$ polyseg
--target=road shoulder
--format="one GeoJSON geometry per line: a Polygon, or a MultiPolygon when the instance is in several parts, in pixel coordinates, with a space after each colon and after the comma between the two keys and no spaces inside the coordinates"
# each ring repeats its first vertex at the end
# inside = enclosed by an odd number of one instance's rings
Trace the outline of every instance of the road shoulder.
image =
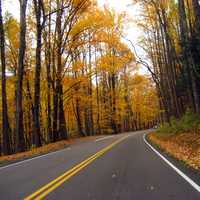
{"type": "Polygon", "coordinates": [[[60,141],[55,143],[51,143],[38,148],[35,148],[29,151],[24,152],[11,155],[7,156],[1,156],[0,159],[0,169],[4,168],[10,165],[16,165],[20,163],[24,162],[38,158],[43,157],[57,153],[67,149],[74,145],[75,145],[86,142],[94,141],[106,137],[103,135],[99,136],[90,136],[82,138],[77,138],[60,141]]]}
{"type": "Polygon", "coordinates": [[[197,188],[199,191],[200,193],[200,170],[197,170],[190,167],[183,162],[177,159],[171,155],[167,153],[156,144],[151,141],[148,136],[150,134],[145,134],[143,137],[143,139],[146,144],[150,149],[151,147],[151,151],[154,151],[155,154],[161,158],[162,157],[167,160],[168,163],[167,164],[169,167],[170,163],[181,173],[190,179],[191,179],[191,182],[194,182],[196,184],[197,188]],[[157,155],[160,154],[161,156],[157,155]],[[156,153],[157,152],[159,153],[156,153]]]}

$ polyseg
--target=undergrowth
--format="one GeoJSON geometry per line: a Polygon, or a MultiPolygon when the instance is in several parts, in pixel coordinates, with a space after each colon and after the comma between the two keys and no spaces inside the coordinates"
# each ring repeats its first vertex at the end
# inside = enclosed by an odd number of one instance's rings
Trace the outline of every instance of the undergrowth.
{"type": "Polygon", "coordinates": [[[159,126],[156,132],[157,132],[158,135],[171,135],[182,133],[200,133],[200,115],[192,113],[193,112],[187,111],[184,116],[180,119],[171,118],[169,123],[165,123],[159,126]]]}

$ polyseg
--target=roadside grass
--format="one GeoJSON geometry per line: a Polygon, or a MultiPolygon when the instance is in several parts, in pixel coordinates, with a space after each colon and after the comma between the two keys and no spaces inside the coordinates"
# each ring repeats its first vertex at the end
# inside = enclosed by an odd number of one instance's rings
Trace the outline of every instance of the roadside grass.
{"type": "Polygon", "coordinates": [[[166,136],[183,133],[200,133],[200,115],[192,113],[193,112],[187,111],[183,116],[182,118],[178,120],[172,117],[169,123],[165,123],[161,125],[160,126],[156,131],[159,136],[166,136]]]}
{"type": "Polygon", "coordinates": [[[160,126],[155,132],[148,135],[148,138],[152,143],[157,145],[161,149],[170,155],[181,161],[185,163],[189,166],[194,168],[200,170],[200,116],[196,114],[194,114],[190,112],[186,112],[186,114],[180,119],[179,120],[173,119],[170,120],[170,123],[166,123],[160,126]]]}
{"type": "Polygon", "coordinates": [[[10,155],[6,156],[0,156],[0,166],[1,166],[23,160],[30,158],[36,157],[42,155],[59,150],[66,148],[71,145],[80,142],[93,140],[100,137],[98,136],[91,136],[87,137],[81,138],[76,138],[60,141],[55,143],[51,143],[38,148],[33,148],[29,151],[24,152],[10,155]]]}

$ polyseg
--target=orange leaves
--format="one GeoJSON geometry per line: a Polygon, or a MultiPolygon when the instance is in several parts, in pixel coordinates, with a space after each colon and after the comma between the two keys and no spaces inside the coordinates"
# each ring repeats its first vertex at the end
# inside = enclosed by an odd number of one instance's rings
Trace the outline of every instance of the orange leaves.
{"type": "Polygon", "coordinates": [[[196,169],[200,169],[200,136],[197,134],[189,133],[185,133],[177,135],[163,136],[161,137],[160,135],[159,137],[154,133],[153,133],[149,135],[149,139],[154,143],[160,146],[161,149],[165,150],[165,151],[179,160],[186,162],[188,165],[196,169]]]}
{"type": "Polygon", "coordinates": [[[135,74],[132,79],[130,84],[132,85],[132,91],[131,89],[132,98],[132,104],[133,110],[141,115],[141,118],[144,123],[155,119],[159,113],[160,112],[159,108],[158,99],[155,88],[154,87],[152,84],[152,81],[148,78],[150,77],[142,75],[136,74],[135,74]]]}
{"type": "Polygon", "coordinates": [[[107,14],[103,11],[97,8],[98,7],[93,7],[87,12],[83,15],[82,16],[78,22],[74,25],[70,33],[73,37],[74,36],[78,34],[82,33],[87,30],[94,33],[99,31],[105,28],[109,28],[113,27],[113,22],[108,15],[107,17],[106,15],[107,14]]]}
{"type": "Polygon", "coordinates": [[[93,140],[99,136],[91,136],[89,137],[79,138],[75,138],[66,140],[48,144],[42,147],[37,148],[33,148],[29,151],[21,153],[18,153],[13,155],[5,156],[1,156],[0,159],[0,164],[3,163],[7,164],[9,162],[17,161],[33,157],[38,156],[42,154],[45,154],[50,152],[59,150],[65,148],[70,145],[81,141],[88,141],[93,140]]]}
{"type": "Polygon", "coordinates": [[[80,61],[75,61],[77,62],[73,63],[72,68],[73,71],[79,71],[83,69],[84,67],[84,63],[80,61]]]}
{"type": "Polygon", "coordinates": [[[9,41],[9,43],[11,43],[14,49],[15,47],[15,49],[19,48],[19,41],[18,37],[19,29],[19,24],[16,19],[11,16],[7,15],[9,16],[6,16],[5,29],[7,38],[9,41]]]}
{"type": "Polygon", "coordinates": [[[124,68],[124,66],[128,63],[129,59],[126,59],[128,58],[121,56],[123,57],[112,55],[107,54],[107,55],[102,56],[98,61],[98,69],[101,71],[115,73],[117,73],[124,68]]]}
{"type": "Polygon", "coordinates": [[[71,2],[73,8],[75,8],[73,9],[77,11],[77,14],[81,14],[87,10],[88,8],[89,10],[89,8],[93,2],[93,0],[73,0],[71,2]]]}

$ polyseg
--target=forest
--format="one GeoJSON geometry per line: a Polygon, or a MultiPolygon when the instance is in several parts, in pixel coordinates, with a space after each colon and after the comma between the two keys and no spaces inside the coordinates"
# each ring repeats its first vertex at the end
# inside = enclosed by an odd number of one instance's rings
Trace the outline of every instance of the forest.
{"type": "Polygon", "coordinates": [[[200,4],[199,0],[136,0],[133,2],[140,5],[142,11],[138,21],[138,25],[143,31],[143,35],[140,40],[141,47],[147,54],[146,59],[140,57],[139,61],[148,68],[155,85],[159,102],[160,116],[160,124],[157,130],[153,134],[149,135],[149,139],[161,149],[177,159],[182,161],[192,168],[200,169],[200,162],[199,158],[200,152],[200,104],[200,85],[199,81],[200,69],[200,4]]]}
{"type": "Polygon", "coordinates": [[[20,0],[20,19],[16,19],[10,12],[3,13],[3,4],[0,0],[0,32],[1,54],[1,80],[0,131],[1,146],[0,150],[1,156],[25,151],[51,143],[75,137],[81,137],[98,135],[113,134],[143,129],[152,127],[159,118],[159,106],[155,84],[150,76],[139,73],[140,66],[131,48],[123,41],[124,29],[124,24],[127,18],[125,13],[117,13],[113,10],[106,7],[100,8],[95,0],[20,0]]]}
{"type": "Polygon", "coordinates": [[[143,32],[139,40],[140,47],[145,54],[145,58],[140,56],[124,39],[125,35],[125,29],[124,25],[129,19],[125,13],[118,13],[108,7],[100,7],[95,0],[19,0],[20,12],[19,20],[7,11],[4,15],[2,0],[0,0],[0,33],[1,71],[0,134],[0,155],[6,155],[25,151],[51,143],[75,137],[81,137],[98,135],[113,134],[151,128],[161,123],[170,122],[172,118],[180,119],[188,112],[199,115],[200,109],[200,85],[199,81],[200,71],[200,5],[198,0],[132,0],[132,6],[138,5],[142,11],[136,24],[143,32]],[[147,69],[149,73],[141,73],[142,66],[147,69]]]}
{"type": "Polygon", "coordinates": [[[142,46],[151,61],[151,65],[146,64],[156,85],[157,94],[159,99],[159,104],[162,111],[164,121],[169,121],[171,117],[179,118],[189,109],[194,113],[200,113],[200,98],[199,100],[200,93],[199,84],[200,62],[199,58],[200,48],[200,6],[198,0],[164,0],[160,1],[150,0],[137,1],[141,6],[144,14],[141,18],[139,25],[145,32],[144,36],[141,41],[143,45],[142,46]]]}

